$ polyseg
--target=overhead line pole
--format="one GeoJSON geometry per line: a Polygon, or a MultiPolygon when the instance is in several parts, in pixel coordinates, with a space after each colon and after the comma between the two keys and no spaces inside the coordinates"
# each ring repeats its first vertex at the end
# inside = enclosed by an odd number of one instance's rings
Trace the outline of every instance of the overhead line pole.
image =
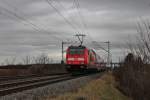
{"type": "Polygon", "coordinates": [[[62,57],[61,64],[64,64],[64,60],[63,57],[64,59],[63,54],[63,46],[64,42],[62,40],[62,57]]]}
{"type": "Polygon", "coordinates": [[[104,42],[108,44],[108,55],[107,62],[109,66],[110,64],[110,42],[108,42],[110,41],[104,42]]]}

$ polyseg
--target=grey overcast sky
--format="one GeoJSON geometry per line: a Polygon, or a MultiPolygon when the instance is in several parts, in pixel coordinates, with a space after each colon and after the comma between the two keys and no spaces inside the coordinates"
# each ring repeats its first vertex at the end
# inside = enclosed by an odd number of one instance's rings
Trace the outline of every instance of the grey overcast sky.
{"type": "MultiPolygon", "coordinates": [[[[61,60],[61,40],[73,40],[77,39],[73,36],[78,32],[86,34],[85,43],[88,46],[92,47],[91,41],[111,41],[111,51],[113,60],[117,61],[119,57],[122,57],[126,48],[125,44],[129,39],[129,37],[134,37],[137,33],[136,28],[136,24],[140,19],[149,20],[150,18],[150,0],[49,0],[49,4],[46,0],[0,0],[0,62],[2,62],[7,58],[17,57],[19,59],[23,57],[28,55],[32,56],[36,56],[44,53],[55,60],[61,60]]],[[[101,50],[98,50],[99,54],[106,59],[106,53],[101,50]]]]}

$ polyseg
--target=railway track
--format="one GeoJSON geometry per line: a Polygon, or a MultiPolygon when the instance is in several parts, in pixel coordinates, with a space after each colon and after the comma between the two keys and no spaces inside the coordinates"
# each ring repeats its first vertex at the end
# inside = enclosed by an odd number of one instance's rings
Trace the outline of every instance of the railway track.
{"type": "Polygon", "coordinates": [[[39,76],[27,78],[20,78],[19,80],[17,76],[16,79],[5,81],[4,80],[1,84],[0,82],[0,96],[8,95],[9,94],[18,92],[29,89],[34,88],[35,88],[49,84],[50,84],[62,81],[68,80],[73,78],[74,77],[70,75],[72,74],[65,73],[63,74],[54,75],[44,76],[39,76]]]}
{"type": "Polygon", "coordinates": [[[60,74],[50,74],[46,76],[37,76],[27,77],[29,78],[25,77],[19,78],[18,77],[11,79],[7,81],[6,80],[0,83],[0,96],[3,96],[13,93],[21,92],[22,91],[31,89],[44,86],[50,84],[59,82],[72,79],[78,78],[84,76],[88,76],[89,74],[90,73],[86,74],[88,73],[84,74],[80,74],[74,75],[67,73],[60,73],[62,74],[58,73],[60,74]]]}
{"type": "Polygon", "coordinates": [[[0,83],[4,81],[13,80],[21,79],[25,79],[31,77],[37,77],[44,76],[48,76],[52,75],[50,76],[57,75],[62,75],[67,73],[55,73],[53,74],[45,74],[39,75],[35,74],[29,75],[24,76],[26,75],[20,76],[22,75],[16,76],[1,76],[0,79],[0,83]]]}

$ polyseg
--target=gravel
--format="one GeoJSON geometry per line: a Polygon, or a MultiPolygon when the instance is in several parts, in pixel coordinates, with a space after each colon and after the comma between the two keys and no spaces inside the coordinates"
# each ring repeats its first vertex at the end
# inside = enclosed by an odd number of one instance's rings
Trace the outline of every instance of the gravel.
{"type": "Polygon", "coordinates": [[[86,76],[74,79],[61,82],[53,84],[48,85],[41,87],[29,90],[27,90],[17,93],[15,93],[8,95],[0,97],[0,100],[42,100],[48,96],[54,97],[67,92],[71,92],[75,91],[79,88],[83,86],[90,81],[97,78],[101,76],[101,75],[99,72],[98,74],[90,75],[91,76],[86,76]]]}

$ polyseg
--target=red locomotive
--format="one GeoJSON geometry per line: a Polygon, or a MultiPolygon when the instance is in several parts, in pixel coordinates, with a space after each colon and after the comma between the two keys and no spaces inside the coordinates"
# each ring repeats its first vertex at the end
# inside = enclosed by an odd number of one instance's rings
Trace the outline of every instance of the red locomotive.
{"type": "Polygon", "coordinates": [[[70,70],[68,71],[72,70],[85,69],[104,70],[105,68],[105,66],[101,64],[104,62],[100,57],[100,56],[97,55],[95,51],[84,46],[69,46],[66,52],[66,62],[67,70],[70,70]]]}

